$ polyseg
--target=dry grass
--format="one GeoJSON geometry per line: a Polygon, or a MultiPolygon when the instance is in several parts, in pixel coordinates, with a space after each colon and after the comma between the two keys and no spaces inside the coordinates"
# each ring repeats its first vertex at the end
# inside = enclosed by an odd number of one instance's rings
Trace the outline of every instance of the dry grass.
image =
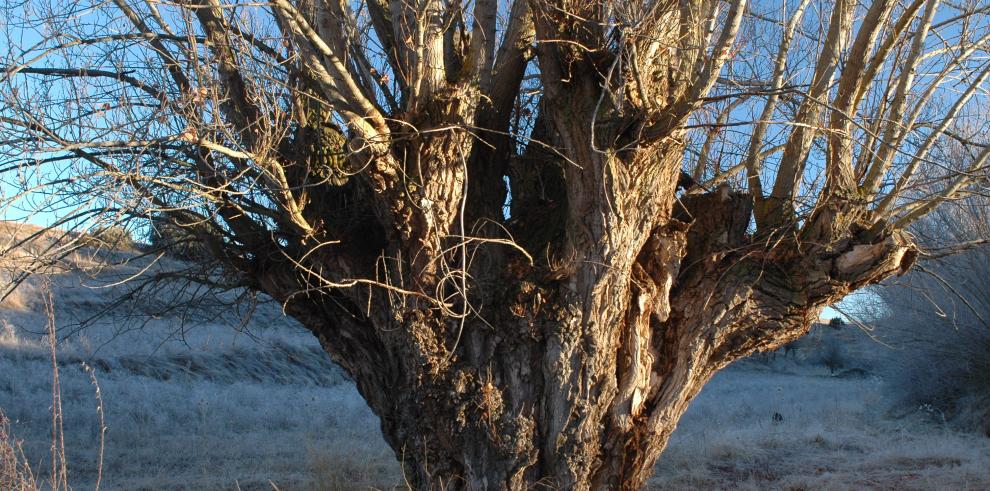
{"type": "Polygon", "coordinates": [[[399,488],[395,473],[394,455],[390,452],[378,455],[369,460],[366,455],[356,455],[344,447],[334,449],[311,449],[307,459],[308,467],[308,482],[302,486],[313,491],[340,491],[399,488]]]}
{"type": "MultiPolygon", "coordinates": [[[[37,293],[34,287],[30,281],[26,281],[10,292],[4,297],[0,298],[0,308],[23,312],[27,312],[34,309],[37,298],[37,293]]],[[[0,284],[6,285],[13,281],[13,274],[7,271],[0,270],[0,284]]],[[[0,295],[2,295],[2,290],[0,290],[0,295]]]]}
{"type": "Polygon", "coordinates": [[[883,382],[878,377],[847,379],[830,376],[825,368],[787,374],[764,370],[755,365],[743,365],[720,372],[698,397],[680,423],[650,485],[652,489],[674,490],[695,489],[792,489],[796,490],[847,489],[903,490],[908,489],[990,489],[990,439],[951,430],[921,418],[891,419],[885,416],[890,402],[884,399],[883,382]],[[779,421],[773,418],[774,412],[783,415],[779,421]]]}
{"type": "MultiPolygon", "coordinates": [[[[39,484],[39,478],[32,469],[21,440],[15,438],[11,429],[11,422],[0,409],[0,490],[23,491],[37,491],[44,489],[55,491],[70,491],[68,461],[66,455],[65,430],[62,390],[58,357],[55,310],[51,292],[47,284],[42,292],[46,325],[45,335],[48,351],[51,371],[50,428],[50,444],[49,448],[50,466],[44,487],[39,484]]],[[[90,371],[98,405],[97,410],[100,423],[100,434],[98,438],[98,452],[97,479],[93,491],[100,491],[106,427],[104,419],[102,395],[94,372],[90,371]]],[[[0,323],[4,329],[0,333],[0,342],[4,345],[17,345],[18,337],[16,331],[4,318],[0,323]]]]}
{"type": "Polygon", "coordinates": [[[37,491],[39,486],[23,450],[22,443],[11,434],[10,422],[2,411],[0,411],[0,489],[14,491],[37,491]]]}

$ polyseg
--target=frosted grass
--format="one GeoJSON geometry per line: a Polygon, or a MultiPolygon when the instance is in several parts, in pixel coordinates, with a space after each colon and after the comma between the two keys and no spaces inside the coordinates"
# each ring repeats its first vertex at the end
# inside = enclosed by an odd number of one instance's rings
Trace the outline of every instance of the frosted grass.
{"type": "MultiPolygon", "coordinates": [[[[385,486],[399,478],[395,458],[378,431],[378,422],[350,382],[332,365],[313,340],[300,336],[295,344],[239,343],[236,348],[201,350],[188,349],[185,353],[169,354],[163,349],[142,359],[132,352],[122,357],[107,356],[108,348],[86,362],[95,367],[103,393],[108,427],[104,475],[104,489],[215,489],[266,484],[270,478],[284,489],[306,485],[317,477],[358,486],[385,486]]],[[[50,367],[45,358],[37,355],[38,344],[23,334],[18,342],[0,341],[0,405],[13,422],[13,431],[23,441],[34,468],[44,471],[50,442],[50,367]]],[[[68,345],[60,350],[61,379],[70,480],[77,489],[87,489],[95,480],[96,438],[99,432],[92,385],[79,363],[83,359],[68,345]]]]}
{"type": "Polygon", "coordinates": [[[952,431],[920,415],[896,420],[887,418],[888,401],[883,400],[882,381],[874,377],[847,379],[829,376],[826,371],[809,370],[804,374],[782,374],[754,369],[744,364],[719,373],[694,402],[678,427],[650,485],[658,489],[932,489],[990,489],[990,439],[952,431]],[[783,419],[774,422],[774,412],[783,419]]]}

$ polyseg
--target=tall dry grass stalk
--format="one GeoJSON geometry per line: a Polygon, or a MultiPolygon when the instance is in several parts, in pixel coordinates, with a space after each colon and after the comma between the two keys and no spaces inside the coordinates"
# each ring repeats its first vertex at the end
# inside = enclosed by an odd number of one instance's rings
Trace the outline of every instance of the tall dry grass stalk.
{"type": "Polygon", "coordinates": [[[43,289],[43,295],[47,320],[47,329],[52,369],[52,396],[51,417],[52,431],[51,454],[51,471],[49,482],[52,491],[69,490],[68,479],[68,468],[65,453],[65,448],[62,405],[61,400],[61,389],[57,356],[57,341],[55,323],[54,303],[49,284],[46,282],[43,289]]]}
{"type": "MultiPolygon", "coordinates": [[[[68,465],[66,457],[60,375],[58,363],[54,302],[49,283],[45,282],[42,289],[47,323],[46,327],[52,372],[51,441],[50,449],[51,459],[51,467],[46,489],[53,491],[70,491],[68,465]]],[[[16,439],[11,430],[11,422],[0,409],[0,491],[39,491],[43,489],[34,473],[24,452],[21,441],[16,439]]],[[[99,425],[99,442],[97,460],[95,491],[99,491],[102,482],[106,427],[102,395],[94,369],[83,363],[83,368],[87,372],[94,387],[99,425]]]]}
{"type": "Polygon", "coordinates": [[[103,464],[105,449],[105,435],[107,428],[105,422],[104,405],[102,397],[102,393],[97,379],[93,367],[84,363],[83,367],[87,372],[94,387],[99,425],[99,442],[97,460],[97,475],[94,487],[94,491],[99,491],[102,482],[103,472],[103,464]]]}

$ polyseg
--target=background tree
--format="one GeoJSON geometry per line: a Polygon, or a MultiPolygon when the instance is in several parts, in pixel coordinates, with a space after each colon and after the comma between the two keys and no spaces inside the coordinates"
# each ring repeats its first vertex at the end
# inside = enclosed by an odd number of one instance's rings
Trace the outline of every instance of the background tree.
{"type": "Polygon", "coordinates": [[[269,294],[319,338],[328,353],[354,379],[415,486],[522,489],[537,483],[569,489],[642,487],[686,406],[718,369],[757,350],[775,348],[804,334],[826,304],[910,267],[919,252],[903,229],[944,202],[981,184],[988,155],[985,122],[972,111],[986,102],[988,5],[975,3],[813,0],[750,3],[745,0],[619,1],[518,0],[325,2],[316,0],[147,2],[25,2],[4,8],[6,57],[0,112],[8,205],[42,212],[56,224],[166,217],[201,240],[215,261],[201,278],[269,294]],[[976,155],[969,166],[957,170],[943,148],[951,139],[976,155]]]}

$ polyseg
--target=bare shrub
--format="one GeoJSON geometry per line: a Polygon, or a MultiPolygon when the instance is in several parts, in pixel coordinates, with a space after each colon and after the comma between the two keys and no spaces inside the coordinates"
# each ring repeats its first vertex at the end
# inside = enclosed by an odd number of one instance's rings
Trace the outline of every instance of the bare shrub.
{"type": "MultiPolygon", "coordinates": [[[[895,353],[887,364],[886,379],[889,387],[895,395],[898,409],[909,410],[930,406],[952,419],[958,416],[957,422],[967,427],[985,427],[990,421],[990,414],[980,414],[978,409],[990,403],[990,333],[985,326],[972,324],[943,316],[947,312],[931,305],[931,312],[920,311],[924,308],[899,302],[892,309],[892,313],[882,321],[882,328],[889,333],[886,339],[894,348],[895,353]]],[[[901,296],[897,300],[915,299],[922,302],[926,301],[899,287],[895,293],[887,293],[884,297],[901,296]]]]}
{"type": "Polygon", "coordinates": [[[153,250],[162,251],[175,258],[190,261],[203,261],[211,257],[208,247],[195,233],[201,229],[206,229],[205,225],[200,227],[184,224],[178,224],[175,220],[160,214],[151,219],[148,241],[153,250]]]}
{"type": "MultiPolygon", "coordinates": [[[[990,350],[990,284],[986,281],[990,273],[990,250],[983,246],[943,257],[936,253],[918,270],[877,292],[884,305],[876,323],[884,341],[893,348],[887,361],[885,378],[897,401],[895,408],[901,413],[919,411],[935,414],[968,429],[978,429],[990,436],[990,350]]],[[[926,240],[933,251],[946,243],[980,243],[989,235],[990,222],[985,199],[971,198],[940,211],[918,227],[915,233],[926,240]]]]}
{"type": "Polygon", "coordinates": [[[848,367],[849,364],[842,340],[838,339],[832,335],[824,338],[818,349],[809,356],[809,362],[818,365],[823,366],[829,370],[830,374],[834,374],[838,371],[848,367]]]}
{"type": "Polygon", "coordinates": [[[36,479],[24,454],[19,441],[14,438],[10,430],[10,422],[0,410],[0,489],[14,491],[34,491],[39,489],[36,479]]]}
{"type": "Polygon", "coordinates": [[[136,249],[136,245],[131,234],[125,227],[118,225],[109,225],[107,226],[98,226],[91,229],[88,233],[82,234],[79,238],[80,245],[85,246],[108,250],[133,251],[136,249]]]}

